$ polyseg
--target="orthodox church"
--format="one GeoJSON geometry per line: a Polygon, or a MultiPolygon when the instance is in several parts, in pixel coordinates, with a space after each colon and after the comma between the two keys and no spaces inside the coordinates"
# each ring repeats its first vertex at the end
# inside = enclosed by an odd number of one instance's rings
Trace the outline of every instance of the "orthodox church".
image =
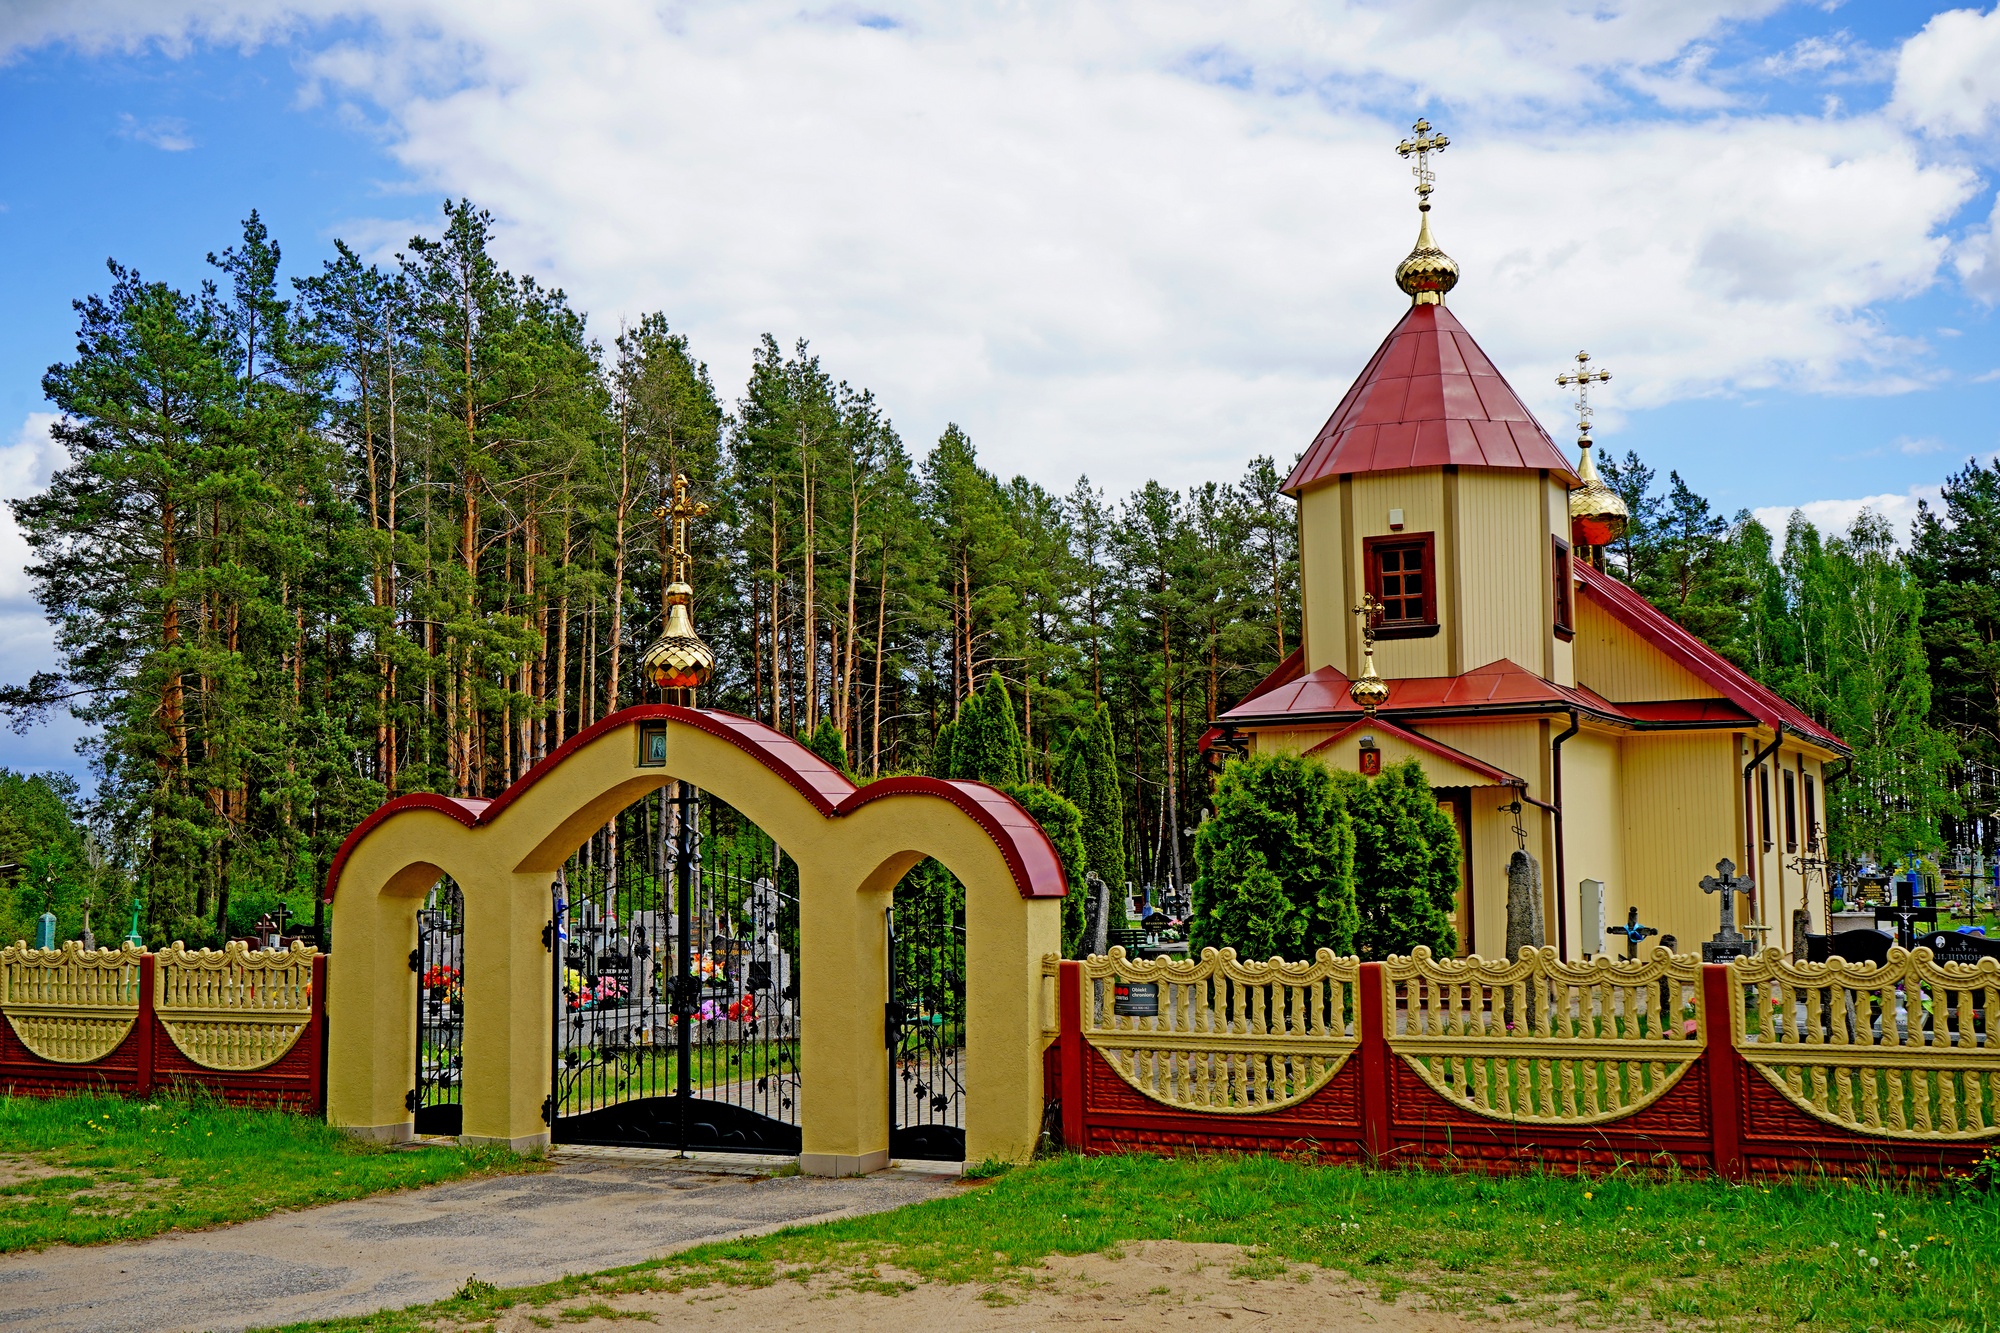
{"type": "Polygon", "coordinates": [[[1577,371],[1558,380],[1579,392],[1580,458],[1574,466],[1445,304],[1459,269],[1431,238],[1429,156],[1449,142],[1422,121],[1397,151],[1415,160],[1421,224],[1416,246],[1394,275],[1411,302],[1288,476],[1283,489],[1298,502],[1303,646],[1217,722],[1209,744],[1227,752],[1292,750],[1365,775],[1414,757],[1457,824],[1465,851],[1456,917],[1462,953],[1505,956],[1509,858],[1524,848],[1541,866],[1545,939],[1567,959],[1627,951],[1615,929],[1636,918],[1694,953],[1729,913],[1751,942],[1792,949],[1797,911],[1812,932],[1827,930],[1823,839],[1827,768],[1851,753],[1846,745],[1663,614],[1608,570],[1600,549],[1623,531],[1625,507],[1592,465],[1587,389],[1608,377],[1580,353],[1577,371]],[[1725,858],[1755,887],[1732,898],[1703,888],[1725,858]]]}

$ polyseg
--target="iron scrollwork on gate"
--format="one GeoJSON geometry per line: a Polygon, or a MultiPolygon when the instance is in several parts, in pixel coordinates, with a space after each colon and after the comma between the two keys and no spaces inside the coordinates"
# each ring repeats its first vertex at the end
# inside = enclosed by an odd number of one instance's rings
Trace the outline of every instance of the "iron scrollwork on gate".
{"type": "Polygon", "coordinates": [[[557,951],[553,1138],[563,1142],[795,1154],[800,1150],[797,975],[796,970],[797,899],[779,853],[724,806],[704,816],[699,792],[683,785],[632,807],[587,842],[559,876],[554,892],[557,951]]]}
{"type": "Polygon", "coordinates": [[[407,1100],[417,1134],[455,1136],[462,1133],[463,946],[464,902],[460,888],[447,877],[432,888],[425,905],[417,914],[418,942],[409,959],[417,987],[417,1059],[415,1082],[407,1100]]]}
{"type": "Polygon", "coordinates": [[[891,1157],[949,1161],[964,1160],[965,936],[962,906],[953,906],[949,890],[958,886],[934,866],[925,866],[906,880],[908,903],[888,909],[889,996],[885,1009],[885,1033],[890,1065],[890,1149],[891,1157]]]}

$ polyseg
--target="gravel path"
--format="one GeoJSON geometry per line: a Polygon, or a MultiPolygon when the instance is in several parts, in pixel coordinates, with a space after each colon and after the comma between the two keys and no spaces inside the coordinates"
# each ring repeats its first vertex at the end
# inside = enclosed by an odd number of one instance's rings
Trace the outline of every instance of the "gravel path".
{"type": "Polygon", "coordinates": [[[702,1242],[770,1231],[786,1225],[887,1210],[955,1191],[954,1178],[917,1166],[847,1180],[750,1174],[771,1165],[706,1155],[692,1162],[641,1150],[562,1149],[547,1173],[462,1182],[279,1214],[238,1225],[126,1243],[0,1256],[0,1330],[88,1330],[101,1331],[228,1330],[364,1313],[447,1297],[472,1274],[502,1286],[526,1284],[633,1263],[702,1242]]]}

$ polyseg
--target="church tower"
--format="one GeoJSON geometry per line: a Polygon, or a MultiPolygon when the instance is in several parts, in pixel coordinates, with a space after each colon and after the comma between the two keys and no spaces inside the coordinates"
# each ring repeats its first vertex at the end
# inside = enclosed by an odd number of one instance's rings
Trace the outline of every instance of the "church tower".
{"type": "Polygon", "coordinates": [[[1416,246],[1394,272],[1411,303],[1302,454],[1282,488],[1298,502],[1303,646],[1217,722],[1211,741],[1228,751],[1294,750],[1366,776],[1415,759],[1459,828],[1463,871],[1455,919],[1461,953],[1504,954],[1507,859],[1524,850],[1542,865],[1548,943],[1570,959],[1607,952],[1608,927],[1632,912],[1692,953],[1717,924],[1698,884],[1725,857],[1749,869],[1759,888],[1736,903],[1741,930],[1784,949],[1828,919],[1824,832],[1825,765],[1851,753],[1845,744],[1669,619],[1591,555],[1621,531],[1626,508],[1592,465],[1588,388],[1610,378],[1584,354],[1557,382],[1578,392],[1580,462],[1573,466],[1445,303],[1461,275],[1431,235],[1432,159],[1449,141],[1421,119],[1397,151],[1413,163],[1421,221],[1416,246]]]}
{"type": "Polygon", "coordinates": [[[1432,239],[1430,213],[1434,176],[1427,159],[1450,142],[1422,120],[1398,151],[1415,159],[1420,229],[1415,249],[1395,269],[1395,281],[1412,301],[1283,484],[1300,504],[1305,670],[1330,666],[1351,677],[1361,671],[1361,628],[1352,609],[1374,599],[1378,669],[1387,677],[1444,677],[1503,658],[1551,681],[1574,685],[1569,607],[1569,491],[1581,483],[1560,450],[1445,303],[1459,276],[1458,266],[1432,239]]]}

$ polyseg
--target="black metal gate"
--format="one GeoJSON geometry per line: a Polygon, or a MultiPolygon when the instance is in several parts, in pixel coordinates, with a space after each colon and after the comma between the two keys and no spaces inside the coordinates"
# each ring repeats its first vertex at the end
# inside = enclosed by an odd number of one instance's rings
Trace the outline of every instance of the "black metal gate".
{"type": "Polygon", "coordinates": [[[962,1162],[965,1152],[963,1077],[965,1037],[965,938],[962,888],[935,862],[924,862],[897,889],[898,904],[887,911],[889,995],[884,1018],[890,1068],[890,1151],[892,1157],[962,1162]]]}
{"type": "Polygon", "coordinates": [[[407,1100],[417,1134],[457,1136],[462,1133],[463,940],[464,904],[460,888],[447,876],[434,886],[418,916],[418,944],[409,957],[418,990],[416,1082],[407,1100]]]}
{"type": "Polygon", "coordinates": [[[555,1142],[790,1154],[800,1152],[796,877],[778,850],[725,805],[705,810],[699,793],[685,783],[632,806],[587,842],[563,869],[554,889],[556,1001],[550,1117],[555,1142]]]}

